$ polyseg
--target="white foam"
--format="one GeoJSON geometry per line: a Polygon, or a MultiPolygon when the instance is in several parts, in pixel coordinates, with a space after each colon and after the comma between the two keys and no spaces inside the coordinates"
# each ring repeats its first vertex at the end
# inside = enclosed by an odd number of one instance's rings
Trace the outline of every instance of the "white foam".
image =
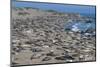
{"type": "Polygon", "coordinates": [[[77,24],[76,24],[72,26],[72,31],[76,32],[81,30],[77,27],[77,24]]]}

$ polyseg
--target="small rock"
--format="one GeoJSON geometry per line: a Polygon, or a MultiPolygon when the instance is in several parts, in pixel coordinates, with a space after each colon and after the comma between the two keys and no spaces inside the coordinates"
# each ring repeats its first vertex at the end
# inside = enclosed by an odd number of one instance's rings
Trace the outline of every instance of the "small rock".
{"type": "Polygon", "coordinates": [[[24,49],[21,47],[13,47],[12,50],[16,52],[19,52],[24,49]]]}
{"type": "Polygon", "coordinates": [[[41,52],[42,50],[38,48],[31,48],[30,50],[33,52],[41,52]]]}
{"type": "Polygon", "coordinates": [[[63,47],[61,48],[68,49],[68,47],[67,47],[63,47]]]}
{"type": "Polygon", "coordinates": [[[37,59],[43,56],[45,54],[33,54],[30,59],[32,60],[33,59],[37,59]]]}
{"type": "Polygon", "coordinates": [[[46,46],[42,46],[45,48],[49,48],[49,46],[45,45],[46,46]]]}
{"type": "Polygon", "coordinates": [[[32,44],[34,43],[30,41],[26,41],[25,44],[32,44]]]}
{"type": "Polygon", "coordinates": [[[68,60],[66,59],[70,60],[73,60],[74,58],[68,55],[64,56],[62,56],[54,58],[57,60],[68,60]]]}
{"type": "Polygon", "coordinates": [[[13,62],[12,61],[12,65],[15,65],[19,63],[13,62]]]}
{"type": "Polygon", "coordinates": [[[48,56],[55,56],[57,55],[53,53],[55,52],[51,52],[46,54],[48,56]]]}
{"type": "Polygon", "coordinates": [[[52,59],[50,57],[46,57],[41,60],[43,61],[47,61],[52,59]]]}

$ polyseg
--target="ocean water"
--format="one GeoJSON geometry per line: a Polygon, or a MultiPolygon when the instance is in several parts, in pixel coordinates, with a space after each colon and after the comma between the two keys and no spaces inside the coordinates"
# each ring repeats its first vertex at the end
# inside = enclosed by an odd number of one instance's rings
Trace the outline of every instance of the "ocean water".
{"type": "Polygon", "coordinates": [[[67,13],[65,12],[70,13],[78,13],[82,15],[86,15],[84,16],[88,15],[87,16],[91,15],[95,15],[95,8],[97,7],[93,6],[89,6],[83,5],[85,6],[81,5],[77,5],[67,4],[61,4],[47,3],[33,2],[25,2],[15,1],[13,0],[12,2],[12,6],[15,7],[28,7],[37,8],[43,10],[54,10],[60,12],[62,12],[67,13]]]}

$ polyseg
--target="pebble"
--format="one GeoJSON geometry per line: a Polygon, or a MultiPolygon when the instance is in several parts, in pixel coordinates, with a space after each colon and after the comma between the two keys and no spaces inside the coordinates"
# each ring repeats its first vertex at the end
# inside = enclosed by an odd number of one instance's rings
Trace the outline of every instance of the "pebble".
{"type": "Polygon", "coordinates": [[[53,53],[55,52],[51,52],[46,54],[48,56],[55,56],[57,55],[53,53]]]}
{"type": "Polygon", "coordinates": [[[66,59],[70,60],[74,60],[74,58],[68,55],[64,55],[66,56],[61,56],[54,58],[57,60],[68,60],[66,59]]]}
{"type": "Polygon", "coordinates": [[[30,59],[32,60],[33,59],[38,59],[45,54],[33,54],[30,59]]]}
{"type": "Polygon", "coordinates": [[[41,60],[43,61],[47,61],[52,59],[50,57],[46,57],[41,60]]]}
{"type": "Polygon", "coordinates": [[[41,52],[42,50],[43,49],[35,48],[34,48],[29,49],[33,52],[41,52]]]}
{"type": "Polygon", "coordinates": [[[49,48],[49,46],[45,45],[46,46],[42,46],[45,48],[49,48]]]}

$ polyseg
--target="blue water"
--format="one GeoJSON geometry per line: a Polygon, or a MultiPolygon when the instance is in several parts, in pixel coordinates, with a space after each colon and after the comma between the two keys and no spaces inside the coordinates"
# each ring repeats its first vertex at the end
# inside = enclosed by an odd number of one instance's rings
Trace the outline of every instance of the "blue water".
{"type": "Polygon", "coordinates": [[[83,14],[88,15],[94,15],[95,17],[95,6],[87,6],[77,5],[65,4],[67,5],[61,4],[47,3],[43,3],[37,2],[39,3],[35,2],[25,2],[15,1],[13,0],[12,3],[13,5],[11,6],[18,7],[27,7],[38,8],[44,10],[54,10],[59,12],[63,12],[74,13],[79,13],[83,15],[83,14]]]}

